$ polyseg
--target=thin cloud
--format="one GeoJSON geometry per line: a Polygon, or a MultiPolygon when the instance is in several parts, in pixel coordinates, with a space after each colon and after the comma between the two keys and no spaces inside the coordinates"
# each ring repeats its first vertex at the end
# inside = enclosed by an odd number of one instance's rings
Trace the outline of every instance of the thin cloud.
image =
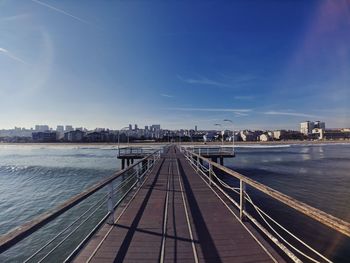
{"type": "Polygon", "coordinates": [[[35,3],[43,6],[60,13],[70,17],[76,20],[86,24],[91,25],[91,23],[86,20],[83,19],[74,15],[63,10],[56,7],[40,1],[38,0],[32,0],[32,2],[36,2],[35,3]]]}
{"type": "Polygon", "coordinates": [[[13,54],[6,49],[2,48],[0,48],[0,54],[3,54],[12,59],[16,61],[20,62],[24,64],[28,64],[26,62],[13,54]]]}
{"type": "Polygon", "coordinates": [[[242,84],[247,83],[253,81],[255,81],[257,78],[257,76],[250,74],[232,74],[234,75],[224,74],[223,73],[220,75],[227,79],[231,80],[233,83],[238,84],[242,84]]]}
{"type": "Polygon", "coordinates": [[[273,111],[268,111],[263,113],[266,115],[274,115],[291,116],[300,117],[313,118],[317,118],[318,116],[313,115],[309,114],[293,112],[289,112],[273,111]]]}
{"type": "Polygon", "coordinates": [[[202,78],[184,78],[179,75],[176,76],[182,81],[189,84],[209,85],[214,86],[226,87],[230,87],[230,85],[226,84],[227,83],[220,82],[206,78],[200,77],[202,78]]]}
{"type": "Polygon", "coordinates": [[[160,94],[162,97],[171,98],[175,97],[173,95],[165,94],[160,94]]]}
{"type": "Polygon", "coordinates": [[[253,111],[250,109],[244,109],[226,108],[185,108],[179,107],[181,108],[168,108],[169,110],[186,111],[193,111],[210,112],[228,112],[241,113],[245,113],[253,111]]]}
{"type": "Polygon", "coordinates": [[[236,118],[237,117],[247,116],[250,115],[244,112],[234,112],[236,118]]]}
{"type": "Polygon", "coordinates": [[[31,16],[28,14],[21,14],[17,15],[11,16],[1,18],[0,21],[5,21],[3,22],[7,21],[6,22],[16,21],[29,18],[31,16]]]}

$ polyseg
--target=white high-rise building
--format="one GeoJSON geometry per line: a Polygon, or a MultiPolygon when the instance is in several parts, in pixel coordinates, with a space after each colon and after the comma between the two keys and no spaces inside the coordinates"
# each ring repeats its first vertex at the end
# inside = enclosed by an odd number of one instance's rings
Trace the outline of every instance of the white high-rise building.
{"type": "Polygon", "coordinates": [[[317,121],[312,122],[310,121],[300,122],[300,132],[306,135],[308,135],[312,134],[313,129],[320,129],[324,131],[325,129],[325,122],[317,121]]]}
{"type": "Polygon", "coordinates": [[[304,121],[306,122],[301,122],[300,125],[300,132],[306,135],[308,135],[312,133],[312,129],[314,128],[314,123],[309,121],[304,121]]]}

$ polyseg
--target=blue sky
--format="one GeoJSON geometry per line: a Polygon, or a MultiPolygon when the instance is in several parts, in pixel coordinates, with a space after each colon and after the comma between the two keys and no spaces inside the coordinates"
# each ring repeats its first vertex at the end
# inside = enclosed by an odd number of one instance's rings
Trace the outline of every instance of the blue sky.
{"type": "Polygon", "coordinates": [[[324,120],[328,127],[350,127],[350,4],[349,0],[325,1],[252,1],[114,1],[0,0],[0,128],[10,128],[14,126],[31,127],[36,124],[69,124],[91,128],[99,127],[120,128],[130,123],[145,125],[159,123],[166,128],[213,128],[224,119],[232,119],[236,128],[265,129],[298,129],[299,122],[305,120],[324,120]]]}

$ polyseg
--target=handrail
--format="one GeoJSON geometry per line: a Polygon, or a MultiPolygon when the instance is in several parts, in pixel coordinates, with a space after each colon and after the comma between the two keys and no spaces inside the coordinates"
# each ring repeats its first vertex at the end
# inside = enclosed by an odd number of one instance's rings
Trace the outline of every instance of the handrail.
{"type": "Polygon", "coordinates": [[[228,168],[212,161],[193,152],[186,151],[194,156],[203,160],[209,164],[223,171],[229,175],[238,179],[242,181],[256,189],[277,200],[282,203],[323,224],[349,237],[350,237],[350,223],[329,214],[295,199],[269,187],[251,179],[228,168]]]}
{"type": "Polygon", "coordinates": [[[81,202],[90,196],[110,183],[123,174],[129,171],[145,160],[147,160],[156,154],[160,154],[161,149],[159,149],[150,154],[133,164],[124,169],[117,172],[113,175],[97,183],[81,193],[74,196],[52,210],[42,214],[36,218],[12,230],[6,234],[0,237],[0,253],[5,251],[25,238],[31,234],[56,218],[63,213],[81,202]]]}

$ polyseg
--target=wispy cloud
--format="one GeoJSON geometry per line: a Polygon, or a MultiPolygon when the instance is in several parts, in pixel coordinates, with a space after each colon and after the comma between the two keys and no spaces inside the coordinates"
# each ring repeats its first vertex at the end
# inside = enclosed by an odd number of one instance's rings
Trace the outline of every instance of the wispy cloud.
{"type": "Polygon", "coordinates": [[[245,112],[234,112],[235,117],[239,117],[248,116],[249,114],[245,112]]]}
{"type": "Polygon", "coordinates": [[[60,13],[70,17],[76,20],[86,24],[90,25],[92,24],[88,21],[70,13],[66,12],[66,11],[56,7],[43,2],[38,0],[31,0],[34,2],[38,4],[43,6],[60,13]]]}
{"type": "Polygon", "coordinates": [[[163,96],[161,97],[171,98],[175,97],[173,95],[165,94],[164,93],[159,95],[163,96]]]}
{"type": "Polygon", "coordinates": [[[25,61],[20,58],[16,56],[12,53],[6,49],[4,48],[0,48],[0,54],[3,54],[12,59],[16,61],[20,62],[24,64],[28,64],[25,61]]]}
{"type": "Polygon", "coordinates": [[[209,79],[204,77],[194,78],[183,78],[182,76],[178,75],[177,74],[178,79],[179,79],[184,82],[190,84],[207,85],[217,86],[224,87],[229,87],[232,86],[226,83],[209,79]]]}
{"type": "Polygon", "coordinates": [[[253,110],[251,109],[244,109],[226,108],[189,108],[177,107],[175,108],[168,108],[169,110],[186,111],[193,111],[210,112],[226,112],[241,113],[245,113],[250,112],[253,110]]]}
{"type": "Polygon", "coordinates": [[[221,76],[225,78],[225,79],[229,79],[232,83],[238,84],[242,84],[249,83],[249,82],[257,80],[257,76],[252,74],[241,73],[227,74],[222,73],[221,76]]]}
{"type": "Polygon", "coordinates": [[[0,21],[5,21],[7,22],[16,21],[29,18],[31,16],[28,14],[20,14],[16,15],[0,18],[0,21]]]}
{"type": "Polygon", "coordinates": [[[275,111],[266,111],[268,112],[264,112],[264,114],[269,115],[279,115],[290,116],[301,117],[312,118],[316,118],[319,117],[314,115],[308,114],[295,112],[291,112],[275,111]]]}

